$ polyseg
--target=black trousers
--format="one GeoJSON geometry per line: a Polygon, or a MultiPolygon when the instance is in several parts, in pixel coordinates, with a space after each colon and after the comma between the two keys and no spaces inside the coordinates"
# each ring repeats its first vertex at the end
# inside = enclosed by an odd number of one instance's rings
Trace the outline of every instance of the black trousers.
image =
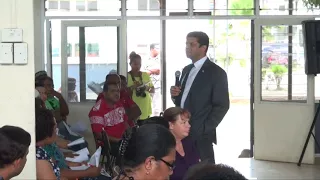
{"type": "Polygon", "coordinates": [[[213,142],[210,140],[206,138],[201,138],[203,139],[197,139],[195,143],[196,143],[196,146],[200,155],[201,161],[209,161],[215,163],[214,151],[213,146],[213,142]]]}

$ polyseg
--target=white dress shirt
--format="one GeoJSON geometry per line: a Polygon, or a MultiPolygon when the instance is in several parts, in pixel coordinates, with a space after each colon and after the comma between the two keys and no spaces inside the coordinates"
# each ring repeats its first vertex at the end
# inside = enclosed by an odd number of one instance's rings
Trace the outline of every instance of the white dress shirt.
{"type": "Polygon", "coordinates": [[[184,104],[187,97],[189,93],[191,87],[195,78],[202,67],[204,63],[207,59],[207,56],[206,56],[202,58],[201,59],[194,63],[194,67],[191,69],[188,77],[187,80],[182,96],[181,101],[181,105],[180,103],[181,108],[184,108],[184,104]]]}

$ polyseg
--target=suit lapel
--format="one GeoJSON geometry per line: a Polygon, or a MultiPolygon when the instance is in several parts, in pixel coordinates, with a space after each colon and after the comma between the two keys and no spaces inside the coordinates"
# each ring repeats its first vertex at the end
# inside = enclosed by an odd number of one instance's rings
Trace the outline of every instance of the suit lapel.
{"type": "Polygon", "coordinates": [[[190,98],[193,92],[194,93],[200,92],[201,87],[202,88],[201,84],[206,80],[208,69],[207,71],[208,64],[209,66],[210,61],[208,58],[204,63],[203,65],[197,74],[190,88],[190,90],[187,97],[185,101],[185,103],[184,107],[188,107],[190,102],[190,98]]]}

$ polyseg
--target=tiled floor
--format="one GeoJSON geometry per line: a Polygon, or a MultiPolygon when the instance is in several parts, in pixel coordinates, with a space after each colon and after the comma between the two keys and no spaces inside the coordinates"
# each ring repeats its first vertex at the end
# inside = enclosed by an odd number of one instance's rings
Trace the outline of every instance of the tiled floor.
{"type": "Polygon", "coordinates": [[[268,180],[281,180],[279,179],[286,180],[313,180],[320,179],[320,166],[312,165],[302,165],[299,168],[296,164],[288,163],[284,163],[264,161],[260,161],[248,158],[244,158],[240,159],[226,160],[221,160],[216,163],[228,164],[236,169],[249,179],[268,180]]]}

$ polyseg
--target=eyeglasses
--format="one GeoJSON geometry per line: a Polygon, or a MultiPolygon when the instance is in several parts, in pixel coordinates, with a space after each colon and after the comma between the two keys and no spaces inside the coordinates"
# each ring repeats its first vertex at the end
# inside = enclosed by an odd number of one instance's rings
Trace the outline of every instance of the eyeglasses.
{"type": "Polygon", "coordinates": [[[162,159],[159,160],[161,161],[167,165],[170,169],[171,170],[173,170],[175,167],[174,161],[173,163],[170,163],[162,159]]]}

